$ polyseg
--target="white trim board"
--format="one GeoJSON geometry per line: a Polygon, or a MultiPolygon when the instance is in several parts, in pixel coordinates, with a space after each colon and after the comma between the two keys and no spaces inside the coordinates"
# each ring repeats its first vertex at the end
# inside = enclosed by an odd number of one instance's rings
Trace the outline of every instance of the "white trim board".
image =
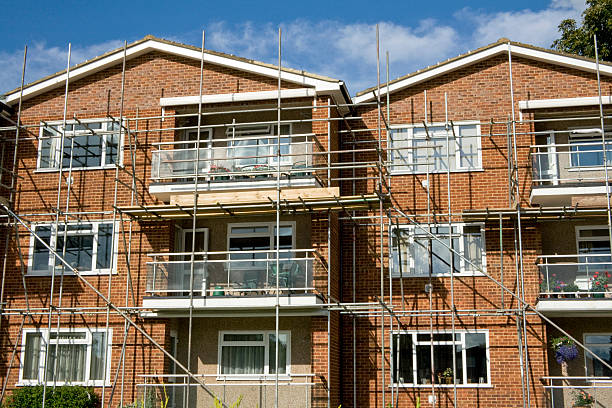
{"type": "MultiPolygon", "coordinates": [[[[519,110],[533,109],[556,108],[586,106],[592,106],[599,105],[599,97],[581,97],[577,98],[546,99],[536,100],[519,101],[519,110]]],[[[612,96],[602,96],[602,104],[612,104],[612,96]]]]}
{"type": "MultiPolygon", "coordinates": [[[[206,104],[216,103],[237,102],[263,100],[276,100],[278,97],[278,90],[270,91],[248,92],[205,95],[201,96],[201,103],[206,104]]],[[[165,107],[170,106],[194,105],[198,104],[199,95],[187,96],[176,97],[160,98],[160,106],[165,107]]],[[[315,97],[317,93],[314,88],[300,88],[298,89],[291,89],[281,90],[281,99],[308,97],[315,97]]]]}
{"type": "MultiPolygon", "coordinates": [[[[465,67],[489,58],[502,54],[507,54],[509,50],[513,56],[526,58],[589,72],[596,72],[596,63],[576,57],[568,56],[511,43],[500,43],[489,48],[466,55],[446,64],[441,65],[398,81],[389,85],[389,92],[391,93],[400,90],[465,67]]],[[[361,103],[371,101],[376,98],[377,91],[373,90],[370,92],[353,98],[353,103],[361,103]]],[[[600,74],[612,76],[612,66],[600,64],[600,74]]],[[[386,85],[380,87],[381,96],[386,95],[387,91],[386,85]]]]}
{"type": "MultiPolygon", "coordinates": [[[[156,51],[201,61],[201,51],[174,44],[170,44],[156,39],[148,39],[140,43],[126,47],[126,59],[131,59],[152,51],[156,51]]],[[[204,58],[206,62],[269,77],[278,78],[278,68],[258,64],[209,53],[205,51],[204,58]]],[[[331,93],[341,95],[343,82],[337,80],[329,81],[282,70],[280,75],[282,80],[315,88],[317,92],[331,93]]],[[[69,80],[74,81],[119,63],[123,60],[123,51],[121,47],[111,54],[70,70],[69,80]]],[[[25,100],[48,91],[54,88],[65,85],[67,73],[63,72],[39,83],[23,88],[23,99],[25,100]]],[[[6,96],[6,104],[11,105],[16,103],[19,99],[20,93],[18,89],[6,96]]]]}

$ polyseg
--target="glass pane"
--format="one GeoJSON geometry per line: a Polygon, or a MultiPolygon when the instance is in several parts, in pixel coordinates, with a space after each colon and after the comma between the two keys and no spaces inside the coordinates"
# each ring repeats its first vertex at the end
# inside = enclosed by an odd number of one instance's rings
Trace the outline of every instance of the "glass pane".
{"type": "Polygon", "coordinates": [[[231,227],[231,234],[268,234],[269,230],[267,226],[247,226],[243,227],[231,227]]]}
{"type": "MultiPolygon", "coordinates": [[[[32,266],[34,271],[49,271],[49,260],[50,252],[38,239],[34,238],[35,239],[34,244],[32,266]]],[[[47,226],[39,226],[34,229],[35,233],[48,245],[50,245],[51,227],[47,226]]]]}
{"type": "MultiPolygon", "coordinates": [[[[41,145],[40,152],[40,168],[57,168],[56,153],[56,147],[58,143],[59,138],[55,137],[55,138],[48,137],[40,140],[41,145]]],[[[43,131],[43,136],[50,136],[55,135],[45,129],[43,131]]]]}
{"type": "Polygon", "coordinates": [[[603,229],[580,229],[579,232],[579,236],[584,238],[591,237],[608,237],[609,233],[608,229],[607,229],[601,228],[603,229]]]}
{"type": "Polygon", "coordinates": [[[467,383],[488,383],[487,374],[486,343],[486,335],[483,333],[478,333],[474,334],[468,333],[465,336],[466,359],[467,375],[467,383]]]}
{"type": "Polygon", "coordinates": [[[412,335],[408,334],[396,334],[393,336],[394,346],[394,377],[392,381],[402,383],[413,383],[413,362],[412,339],[412,335]]]}
{"type": "Polygon", "coordinates": [[[28,380],[34,380],[38,379],[41,347],[41,341],[42,337],[40,333],[27,333],[25,343],[25,352],[23,364],[23,379],[28,380]]]}
{"type": "Polygon", "coordinates": [[[102,137],[98,135],[93,135],[84,135],[71,138],[66,138],[64,142],[64,148],[63,167],[68,168],[70,165],[70,159],[72,156],[72,167],[86,167],[101,166],[102,145],[102,137]],[[75,145],[71,156],[72,142],[75,145]]]}
{"type": "MultiPolygon", "coordinates": [[[[603,376],[607,377],[612,376],[612,370],[606,367],[600,362],[592,357],[589,353],[585,353],[587,362],[587,376],[603,376]]],[[[612,365],[612,344],[604,345],[589,345],[587,344],[592,352],[602,359],[604,361],[612,365]]]]}
{"type": "Polygon", "coordinates": [[[482,268],[482,264],[483,242],[479,226],[464,226],[464,257],[473,263],[466,262],[465,267],[466,270],[477,270],[477,268],[482,268]]]}
{"type": "Polygon", "coordinates": [[[265,346],[222,346],[221,367],[221,374],[264,374],[264,358],[265,346]]]}
{"type": "Polygon", "coordinates": [[[60,345],[50,344],[47,371],[47,377],[49,381],[68,381],[81,382],[85,380],[85,366],[87,345],[83,344],[58,344],[60,345]],[[56,354],[56,346],[58,351],[56,354]]]}
{"type": "Polygon", "coordinates": [[[98,227],[98,236],[97,255],[96,268],[101,269],[106,269],[111,267],[112,247],[113,224],[100,224],[98,227]]]}
{"type": "MultiPolygon", "coordinates": [[[[602,141],[594,139],[581,139],[583,140],[570,139],[570,144],[573,145],[569,148],[572,153],[570,155],[572,167],[580,167],[603,166],[604,159],[602,141]]],[[[612,162],[611,147],[606,141],[607,149],[606,155],[609,166],[612,162]]]]}
{"type": "Polygon", "coordinates": [[[390,131],[390,140],[392,149],[390,153],[390,159],[393,164],[393,170],[404,172],[414,171],[413,166],[410,166],[412,155],[412,150],[408,148],[412,145],[412,141],[409,137],[410,131],[409,129],[395,129],[390,131]]]}
{"type": "MultiPolygon", "coordinates": [[[[91,360],[90,373],[90,380],[104,380],[104,368],[106,357],[106,350],[107,348],[105,338],[106,337],[104,332],[93,332],[92,335],[91,360]]],[[[109,367],[106,367],[108,372],[109,367]]]]}
{"type": "MultiPolygon", "coordinates": [[[[80,235],[76,236],[72,235],[68,235],[66,240],[65,259],[69,265],[81,271],[92,271],[93,242],[93,235],[80,235]]],[[[59,252],[61,255],[64,245],[64,238],[60,233],[57,239],[58,254],[59,252]]],[[[61,263],[58,259],[56,263],[59,266],[61,263]]]]}
{"type": "Polygon", "coordinates": [[[459,166],[462,168],[474,169],[480,167],[480,163],[478,151],[478,146],[477,125],[463,125],[459,127],[459,134],[457,140],[457,145],[459,149],[459,166]]]}
{"type": "Polygon", "coordinates": [[[612,335],[586,335],[585,337],[585,341],[587,345],[592,344],[612,344],[612,335]]]}
{"type": "Polygon", "coordinates": [[[54,332],[50,333],[50,339],[53,340],[57,339],[62,340],[72,340],[85,339],[86,337],[86,333],[82,332],[62,332],[58,334],[58,333],[54,332]]]}
{"type": "Polygon", "coordinates": [[[119,134],[110,134],[105,136],[106,138],[106,151],[105,164],[114,164],[118,162],[119,134]]]}
{"type": "Polygon", "coordinates": [[[263,334],[260,334],[255,333],[251,334],[224,334],[224,341],[263,341],[263,334]]]}
{"type": "MultiPolygon", "coordinates": [[[[279,348],[279,374],[287,374],[287,347],[288,339],[286,334],[279,334],[279,342],[278,340],[279,348]]],[[[269,334],[269,374],[276,374],[275,366],[276,356],[276,336],[273,334],[269,334]]]]}

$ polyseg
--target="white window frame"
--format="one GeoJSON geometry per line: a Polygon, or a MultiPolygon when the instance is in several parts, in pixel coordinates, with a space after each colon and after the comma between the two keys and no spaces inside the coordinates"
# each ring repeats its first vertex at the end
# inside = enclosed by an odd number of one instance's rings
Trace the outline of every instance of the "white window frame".
{"type": "MultiPolygon", "coordinates": [[[[569,155],[568,172],[600,171],[604,168],[604,164],[593,166],[574,166],[572,163],[572,158],[574,154],[579,154],[579,152],[572,152],[571,146],[573,141],[579,144],[601,144],[601,133],[599,132],[572,134],[573,131],[584,130],[584,127],[572,127],[568,129],[570,132],[568,137],[569,151],[569,155]]],[[[605,128],[605,144],[610,150],[606,152],[612,153],[612,128],[605,128]]],[[[612,161],[612,157],[607,156],[608,161],[612,161]]],[[[588,151],[583,152],[588,154],[588,151]]]]}
{"type": "MultiPolygon", "coordinates": [[[[242,137],[259,136],[265,137],[269,157],[266,158],[266,165],[272,167],[277,166],[277,158],[274,152],[274,148],[284,146],[284,143],[277,147],[277,138],[271,136],[276,136],[274,130],[277,125],[275,122],[274,124],[262,125],[253,124],[249,125],[241,124],[226,127],[226,138],[229,139],[227,144],[229,149],[231,149],[231,154],[227,154],[228,159],[233,159],[233,152],[236,147],[233,142],[238,140],[242,137]],[[274,144],[269,144],[270,139],[274,141],[274,144]],[[262,130],[255,130],[258,128],[262,130]]],[[[288,135],[280,135],[281,141],[284,137],[289,140],[288,146],[289,148],[289,153],[281,156],[280,166],[292,165],[294,160],[293,155],[292,142],[293,128],[292,123],[281,123],[281,126],[289,126],[289,131],[288,135]]],[[[263,147],[255,145],[251,147],[263,147]]],[[[244,164],[242,167],[249,166],[244,164]]],[[[244,148],[249,146],[240,146],[244,148]]]]}
{"type": "MultiPolygon", "coordinates": [[[[93,235],[92,270],[82,271],[78,270],[80,274],[85,276],[90,275],[102,275],[107,274],[112,271],[113,275],[117,273],[118,243],[119,234],[118,233],[119,224],[117,221],[113,227],[113,231],[112,246],[111,250],[112,254],[112,262],[111,267],[102,269],[96,268],[97,260],[98,238],[98,229],[101,224],[113,224],[112,220],[102,221],[98,221],[71,223],[59,223],[60,226],[64,225],[67,227],[86,224],[92,224],[91,232],[86,232],[68,233],[68,235],[93,235]]],[[[51,276],[51,269],[55,266],[56,270],[56,274],[60,272],[61,268],[65,264],[55,265],[56,257],[49,250],[49,262],[47,271],[37,271],[33,269],[34,249],[35,243],[39,240],[31,233],[29,247],[29,252],[27,268],[27,275],[32,276],[51,276]]],[[[31,223],[31,229],[35,232],[37,227],[51,227],[51,233],[49,246],[55,249],[58,233],[63,235],[63,231],[55,232],[55,223],[31,223]]],[[[71,269],[65,268],[64,275],[74,275],[71,269]]],[[[61,256],[62,252],[62,248],[57,247],[57,253],[61,256]]]]}
{"type": "MultiPolygon", "coordinates": [[[[276,334],[275,330],[263,330],[243,331],[228,330],[224,331],[219,331],[218,346],[217,380],[222,380],[226,379],[237,380],[242,379],[246,380],[261,379],[268,379],[275,378],[276,374],[271,374],[269,364],[270,357],[269,352],[269,336],[276,334]],[[260,374],[222,374],[222,346],[261,346],[265,346],[264,355],[264,373],[260,374]],[[263,341],[223,341],[224,334],[245,334],[249,335],[258,334],[263,334],[263,341]]],[[[286,374],[279,374],[279,378],[285,379],[290,379],[291,375],[291,331],[284,330],[280,330],[278,335],[287,335],[286,374]]]]}
{"type": "MultiPolygon", "coordinates": [[[[605,344],[612,346],[612,343],[587,343],[587,336],[612,336],[612,332],[598,332],[596,333],[583,333],[583,344],[587,347],[590,345],[607,345],[605,344]]],[[[588,353],[584,353],[584,367],[585,377],[589,377],[588,357],[588,353]]],[[[590,375],[594,377],[594,373],[590,375]]]]}
{"type": "MultiPolygon", "coordinates": [[[[227,224],[227,251],[229,252],[231,238],[257,237],[264,236],[257,233],[233,234],[231,231],[233,227],[258,227],[267,226],[269,230],[270,244],[270,250],[274,250],[274,245],[275,235],[274,230],[277,222],[247,222],[243,223],[231,223],[227,224]]],[[[291,226],[292,230],[292,249],[296,248],[296,221],[280,221],[280,227],[287,226],[291,226]]]]}
{"type": "MultiPolygon", "coordinates": [[[[462,378],[467,382],[467,364],[465,342],[465,334],[484,334],[486,343],[487,383],[463,383],[455,385],[459,388],[488,388],[492,387],[491,378],[490,340],[489,330],[480,330],[455,330],[455,333],[461,335],[462,358],[462,370],[463,374],[462,378]]],[[[417,361],[417,345],[431,346],[431,340],[425,340],[417,341],[417,334],[435,335],[440,334],[452,334],[452,330],[443,330],[431,332],[427,331],[414,331],[400,330],[398,331],[392,331],[392,335],[399,334],[412,335],[412,363],[413,379],[417,379],[417,383],[397,383],[391,378],[391,386],[401,387],[424,388],[431,388],[433,384],[418,384],[417,372],[418,368],[417,361]]],[[[439,340],[433,340],[434,350],[436,345],[456,345],[457,341],[439,340]]],[[[434,384],[435,387],[443,387],[445,388],[454,387],[454,384],[434,384]]]]}
{"type": "MultiPolygon", "coordinates": [[[[40,122],[39,137],[37,151],[37,159],[36,172],[58,172],[61,158],[58,157],[61,151],[61,147],[59,143],[61,140],[61,129],[63,125],[63,121],[54,121],[50,122],[40,122]],[[55,148],[55,159],[57,163],[55,167],[49,168],[41,168],[42,140],[51,138],[47,136],[43,136],[43,132],[45,128],[52,126],[58,126],[58,134],[57,138],[58,142],[55,148]]],[[[116,131],[120,136],[117,148],[117,163],[106,164],[107,133],[98,137],[102,138],[100,166],[78,167],[72,167],[72,171],[111,169],[117,165],[122,166],[124,153],[124,144],[125,132],[121,129],[116,131]]],[[[79,121],[83,124],[96,123],[100,123],[102,128],[97,131],[101,132],[107,132],[109,124],[116,122],[106,119],[84,119],[79,121]]],[[[90,130],[67,130],[65,133],[65,140],[69,140],[69,137],[92,134],[90,130]]],[[[78,121],[72,120],[67,120],[65,125],[79,125],[78,121]]],[[[62,167],[62,171],[68,171],[68,167],[62,167]]],[[[123,122],[120,126],[124,126],[123,122]]]]}
{"type": "Polygon", "coordinates": [[[608,225],[586,225],[584,226],[575,226],[576,248],[576,254],[579,254],[580,246],[580,242],[598,241],[602,241],[607,238],[608,242],[610,242],[609,234],[604,237],[580,237],[580,231],[587,230],[604,230],[608,232],[608,225]]]}
{"type": "MultiPolygon", "coordinates": [[[[451,227],[457,227],[459,236],[459,248],[452,248],[460,254],[459,259],[460,264],[458,268],[459,272],[455,272],[453,276],[485,276],[482,272],[475,270],[463,257],[465,249],[464,236],[464,227],[476,226],[480,227],[482,246],[482,269],[486,274],[487,268],[486,243],[485,232],[485,224],[481,222],[475,223],[452,223],[451,227]]],[[[414,259],[409,256],[409,250],[402,254],[402,256],[408,256],[410,270],[400,272],[399,267],[395,265],[395,259],[399,259],[396,254],[401,249],[394,246],[391,249],[390,267],[392,278],[420,278],[430,276],[427,274],[415,274],[414,271],[415,266],[414,259]]],[[[448,227],[448,224],[421,224],[420,226],[408,225],[400,225],[399,230],[409,230],[408,245],[410,246],[414,245],[415,230],[420,235],[426,234],[428,227],[448,227]]],[[[450,271],[446,273],[432,273],[436,277],[451,277],[450,271]]],[[[397,226],[391,228],[391,237],[393,240],[397,226]]],[[[440,239],[448,246],[448,236],[440,239]]],[[[455,255],[451,252],[451,256],[455,255]]]]}
{"type": "MultiPolygon", "coordinates": [[[[46,358],[47,346],[51,341],[51,345],[60,344],[86,344],[85,381],[76,381],[72,382],[47,380],[47,384],[65,385],[104,386],[110,386],[112,341],[113,337],[113,329],[95,328],[60,328],[59,333],[73,333],[82,332],[86,333],[86,339],[66,339],[62,340],[50,339],[50,333],[48,329],[23,328],[21,343],[21,356],[20,363],[19,382],[15,385],[20,386],[38,385],[43,384],[44,374],[44,363],[46,358]],[[26,336],[30,333],[38,333],[42,335],[39,362],[38,380],[24,379],[23,376],[24,362],[26,358],[25,354],[26,350],[26,336]],[[90,380],[91,368],[91,350],[93,342],[93,333],[106,333],[106,376],[104,380],[90,380]]],[[[56,333],[57,329],[52,329],[51,332],[56,333]]]]}
{"type": "MultiPolygon", "coordinates": [[[[409,145],[407,157],[409,158],[408,165],[399,164],[399,168],[395,168],[393,157],[396,150],[389,151],[388,159],[390,163],[390,170],[391,174],[425,174],[427,171],[417,171],[418,166],[425,166],[425,164],[415,164],[413,161],[413,153],[414,147],[413,140],[426,140],[421,138],[415,138],[413,133],[414,129],[424,129],[424,125],[412,124],[406,124],[404,125],[393,125],[388,127],[392,130],[407,130],[406,141],[409,145]]],[[[449,129],[449,145],[455,143],[454,161],[455,159],[455,168],[450,170],[451,173],[483,171],[482,148],[482,141],[481,126],[479,121],[472,120],[468,121],[453,122],[454,126],[455,134],[460,134],[460,126],[471,126],[476,125],[476,133],[479,166],[473,168],[460,166],[461,160],[459,145],[459,141],[462,137],[453,138],[452,129],[449,129]]],[[[446,173],[448,170],[434,169],[431,165],[429,173],[446,173]]],[[[428,127],[438,127],[447,125],[444,122],[428,124],[428,127]]],[[[389,136],[389,145],[393,148],[392,136],[389,136]]],[[[448,159],[453,160],[453,155],[450,155],[448,159]]]]}

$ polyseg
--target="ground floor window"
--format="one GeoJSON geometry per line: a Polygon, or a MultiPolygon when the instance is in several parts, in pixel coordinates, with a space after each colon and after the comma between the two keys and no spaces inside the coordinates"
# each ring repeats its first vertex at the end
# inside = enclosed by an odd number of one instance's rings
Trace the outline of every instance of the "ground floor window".
{"type": "MultiPolygon", "coordinates": [[[[612,366],[612,333],[607,333],[605,334],[584,334],[584,343],[586,347],[603,360],[612,366]]],[[[589,353],[584,353],[586,362],[586,376],[612,377],[612,370],[606,367],[589,353]]]]}
{"type": "MultiPolygon", "coordinates": [[[[110,366],[110,345],[107,341],[107,334],[105,329],[69,329],[49,332],[48,330],[25,329],[22,338],[22,347],[21,382],[25,384],[41,384],[45,378],[45,360],[47,359],[47,368],[46,379],[47,383],[68,384],[100,385],[109,380],[110,366]],[[104,374],[106,363],[106,377],[104,374]],[[46,355],[48,351],[48,360],[46,355]]],[[[109,339],[112,332],[110,328],[108,333],[109,339]]]]}
{"type": "Polygon", "coordinates": [[[433,378],[434,384],[452,384],[453,355],[456,362],[456,380],[458,385],[481,384],[489,384],[490,363],[489,359],[488,332],[464,332],[456,331],[454,340],[451,332],[435,332],[432,339],[430,333],[420,332],[400,332],[393,334],[393,348],[394,366],[393,379],[394,383],[402,385],[413,385],[432,384],[432,345],[433,343],[433,365],[434,373],[433,378]]]}
{"type": "MultiPolygon", "coordinates": [[[[219,375],[276,375],[275,367],[276,345],[275,331],[258,331],[256,332],[221,332],[219,342],[219,375]]],[[[287,375],[290,371],[290,333],[282,330],[279,334],[279,374],[287,375]]]]}

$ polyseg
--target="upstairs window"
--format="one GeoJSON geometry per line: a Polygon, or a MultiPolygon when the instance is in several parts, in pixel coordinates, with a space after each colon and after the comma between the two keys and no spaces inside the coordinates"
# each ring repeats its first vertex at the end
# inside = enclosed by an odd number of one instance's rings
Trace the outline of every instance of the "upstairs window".
{"type": "Polygon", "coordinates": [[[394,277],[428,276],[430,261],[433,275],[443,275],[450,274],[451,266],[451,255],[455,273],[479,273],[479,269],[484,269],[486,265],[485,257],[484,224],[452,224],[452,234],[449,234],[449,225],[435,225],[409,226],[391,229],[393,247],[391,255],[392,262],[391,269],[394,277]],[[451,243],[448,239],[452,239],[452,247],[456,253],[452,252],[448,247],[451,243]],[[428,234],[428,231],[432,234],[435,238],[428,234]],[[428,255],[431,249],[431,257],[428,255]]]}
{"type": "MultiPolygon", "coordinates": [[[[584,345],[604,361],[611,365],[612,365],[612,334],[608,333],[603,334],[584,334],[584,345]]],[[[604,377],[608,377],[612,376],[612,371],[603,365],[600,361],[596,359],[590,354],[585,352],[586,368],[586,376],[604,377]]]]}
{"type": "MultiPolygon", "coordinates": [[[[574,168],[587,167],[600,167],[604,166],[604,146],[599,129],[577,129],[571,131],[569,139],[570,149],[570,167],[574,168]]],[[[612,145],[611,134],[606,131],[605,150],[606,160],[608,166],[612,166],[612,145]]]]}
{"type": "Polygon", "coordinates": [[[41,126],[39,142],[38,163],[38,169],[52,170],[61,168],[68,169],[72,163],[72,168],[89,168],[112,167],[119,162],[120,145],[119,128],[119,123],[104,121],[82,121],[81,123],[67,122],[64,133],[63,156],[61,147],[62,133],[64,128],[62,123],[48,124],[41,126]]]}
{"type": "Polygon", "coordinates": [[[480,125],[473,122],[454,125],[454,135],[452,126],[447,129],[444,125],[417,126],[393,127],[390,132],[390,148],[389,158],[391,162],[390,170],[395,173],[417,173],[436,172],[477,170],[482,168],[480,125]]]}
{"type": "MultiPolygon", "coordinates": [[[[113,247],[113,223],[98,222],[96,223],[88,223],[60,225],[56,234],[54,224],[36,225],[33,230],[46,244],[53,248],[57,245],[56,252],[61,256],[65,247],[65,260],[80,272],[87,274],[108,273],[111,268],[111,263],[113,247]]],[[[52,268],[60,268],[64,264],[50,252],[39,240],[32,236],[30,248],[30,273],[34,274],[45,275],[51,274],[52,268]]]]}
{"type": "MultiPolygon", "coordinates": [[[[241,169],[245,167],[267,165],[271,166],[277,163],[277,155],[279,147],[277,132],[278,127],[275,125],[248,125],[240,126],[227,127],[226,134],[227,138],[231,140],[228,157],[235,158],[234,165],[235,169],[241,169]]],[[[291,153],[291,137],[284,137],[291,134],[291,124],[285,124],[281,126],[280,148],[281,158],[281,164],[291,164],[292,160],[291,156],[286,156],[291,153]]]]}

